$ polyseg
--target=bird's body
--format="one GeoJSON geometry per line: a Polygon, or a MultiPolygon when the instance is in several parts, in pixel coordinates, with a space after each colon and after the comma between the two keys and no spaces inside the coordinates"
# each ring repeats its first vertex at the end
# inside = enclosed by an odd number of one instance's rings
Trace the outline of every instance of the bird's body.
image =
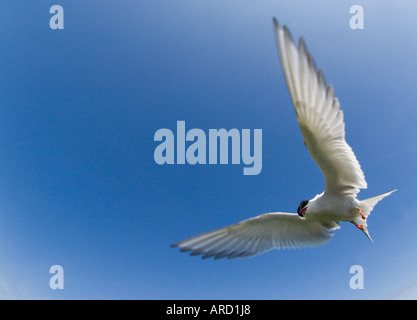
{"type": "Polygon", "coordinates": [[[313,199],[309,200],[308,205],[308,214],[305,215],[305,219],[329,220],[338,221],[351,221],[356,217],[360,215],[357,209],[360,207],[360,201],[353,197],[349,196],[345,196],[323,192],[322,194],[316,195],[313,199]]]}
{"type": "Polygon", "coordinates": [[[280,27],[274,18],[275,34],[282,67],[305,145],[326,179],[324,192],[309,200],[303,200],[298,207],[297,214],[277,212],[264,214],[233,225],[188,238],[173,245],[181,248],[181,251],[191,251],[191,255],[202,254],[204,258],[210,257],[219,258],[225,257],[230,258],[252,256],[274,249],[309,247],[324,244],[331,239],[334,230],[340,228],[339,222],[351,222],[372,241],[367,229],[367,218],[378,201],[395,191],[394,190],[372,198],[360,201],[356,198],[360,189],[368,188],[364,174],[356,157],[345,139],[345,123],[338,99],[334,97],[332,86],[326,84],[322,71],[316,69],[313,59],[308,51],[302,37],[297,48],[286,26],[280,27]]]}

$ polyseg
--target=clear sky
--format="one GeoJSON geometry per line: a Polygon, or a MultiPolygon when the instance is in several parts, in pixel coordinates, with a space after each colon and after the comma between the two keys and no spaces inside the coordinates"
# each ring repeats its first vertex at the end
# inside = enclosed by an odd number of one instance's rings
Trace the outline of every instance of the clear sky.
{"type": "Polygon", "coordinates": [[[289,1],[210,0],[102,1],[60,0],[54,1],[4,0],[0,7],[0,298],[17,299],[352,299],[417,298],[417,203],[417,128],[417,78],[416,5],[414,1],[289,1]],[[333,84],[345,116],[347,138],[364,170],[369,187],[357,196],[364,199],[398,188],[397,192],[380,202],[367,222],[374,244],[351,224],[345,223],[326,246],[311,249],[275,251],[250,259],[214,260],[191,257],[169,246],[176,241],[264,213],[277,211],[295,212],[300,201],[312,198],[323,190],[323,177],[304,146],[279,62],[272,26],[272,17],[289,27],[294,37],[303,36],[318,68],[323,69],[327,82],[333,84]],[[162,127],[175,132],[177,121],[185,121],[185,129],[199,128],[208,134],[209,129],[262,129],[262,172],[258,175],[243,175],[244,164],[189,164],[157,165],[153,153],[160,142],[154,141],[154,133],[162,127]],[[355,4],[363,5],[364,30],[353,30],[349,27],[350,7],[355,4]],[[64,30],[51,30],[49,9],[55,3],[64,8],[64,30]],[[51,290],[49,268],[58,264],[64,269],[64,289],[51,290]],[[364,289],[352,290],[349,285],[352,265],[361,265],[364,271],[364,289]]]}

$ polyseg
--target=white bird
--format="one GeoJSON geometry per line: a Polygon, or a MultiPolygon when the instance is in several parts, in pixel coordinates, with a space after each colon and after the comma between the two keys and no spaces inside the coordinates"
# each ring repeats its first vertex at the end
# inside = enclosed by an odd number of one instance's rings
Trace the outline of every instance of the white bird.
{"type": "Polygon", "coordinates": [[[356,197],[360,190],[368,187],[359,163],[345,139],[345,125],[338,99],[334,97],[332,85],[327,86],[322,71],[316,69],[312,56],[307,50],[302,37],[297,48],[286,26],[281,28],[274,17],[274,27],[279,54],[283,71],[288,87],[304,142],[311,156],[316,162],[325,178],[325,191],[310,200],[303,200],[298,207],[297,214],[279,212],[263,214],[230,226],[205,233],[180,241],[171,246],[182,248],[181,251],[190,251],[192,255],[202,254],[203,258],[214,257],[215,259],[225,257],[229,258],[254,256],[273,249],[310,247],[324,244],[330,240],[333,235],[332,231],[340,228],[339,222],[351,222],[372,241],[367,229],[367,219],[377,202],[391,194],[394,190],[372,198],[360,201],[356,197]]]}

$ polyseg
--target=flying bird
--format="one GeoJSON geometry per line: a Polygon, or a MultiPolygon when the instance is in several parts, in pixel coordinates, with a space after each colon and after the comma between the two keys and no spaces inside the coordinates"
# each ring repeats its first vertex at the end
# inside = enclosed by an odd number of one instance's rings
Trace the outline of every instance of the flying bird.
{"type": "Polygon", "coordinates": [[[274,30],[282,68],[288,87],[304,142],[311,156],[317,164],[325,178],[324,192],[309,200],[303,200],[299,205],[296,213],[287,213],[277,212],[263,214],[227,227],[201,234],[178,242],[172,245],[193,255],[201,254],[203,258],[213,257],[216,259],[221,258],[250,257],[275,249],[303,248],[323,245],[331,239],[334,230],[339,229],[341,222],[351,222],[372,241],[367,228],[367,219],[376,204],[395,190],[361,201],[356,198],[361,188],[366,190],[367,186],[364,174],[354,153],[345,139],[345,124],[338,100],[334,95],[332,85],[327,85],[321,70],[317,70],[311,54],[307,51],[304,39],[300,38],[298,47],[294,42],[286,26],[281,27],[274,17],[274,30]]]}

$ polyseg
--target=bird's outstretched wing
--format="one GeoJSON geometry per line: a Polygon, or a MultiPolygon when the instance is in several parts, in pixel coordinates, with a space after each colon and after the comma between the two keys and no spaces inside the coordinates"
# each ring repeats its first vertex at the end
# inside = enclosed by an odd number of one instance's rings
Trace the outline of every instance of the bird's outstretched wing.
{"type": "Polygon", "coordinates": [[[195,236],[173,244],[172,246],[181,248],[181,251],[190,251],[192,255],[202,254],[204,258],[213,257],[216,259],[225,257],[229,258],[242,257],[248,257],[260,254],[273,249],[298,248],[317,246],[325,244],[333,235],[332,231],[339,228],[338,222],[321,222],[316,220],[300,218],[297,214],[285,213],[267,213],[241,222],[233,225],[195,236]]]}
{"type": "Polygon", "coordinates": [[[337,194],[356,196],[360,189],[367,188],[367,184],[359,163],[350,147],[345,140],[345,126],[338,99],[334,97],[332,85],[327,86],[321,70],[317,70],[312,57],[307,50],[303,39],[300,38],[298,49],[287,28],[279,26],[274,18],[276,39],[282,67],[295,110],[300,129],[303,135],[304,143],[323,174],[325,179],[325,191],[337,194]]]}

